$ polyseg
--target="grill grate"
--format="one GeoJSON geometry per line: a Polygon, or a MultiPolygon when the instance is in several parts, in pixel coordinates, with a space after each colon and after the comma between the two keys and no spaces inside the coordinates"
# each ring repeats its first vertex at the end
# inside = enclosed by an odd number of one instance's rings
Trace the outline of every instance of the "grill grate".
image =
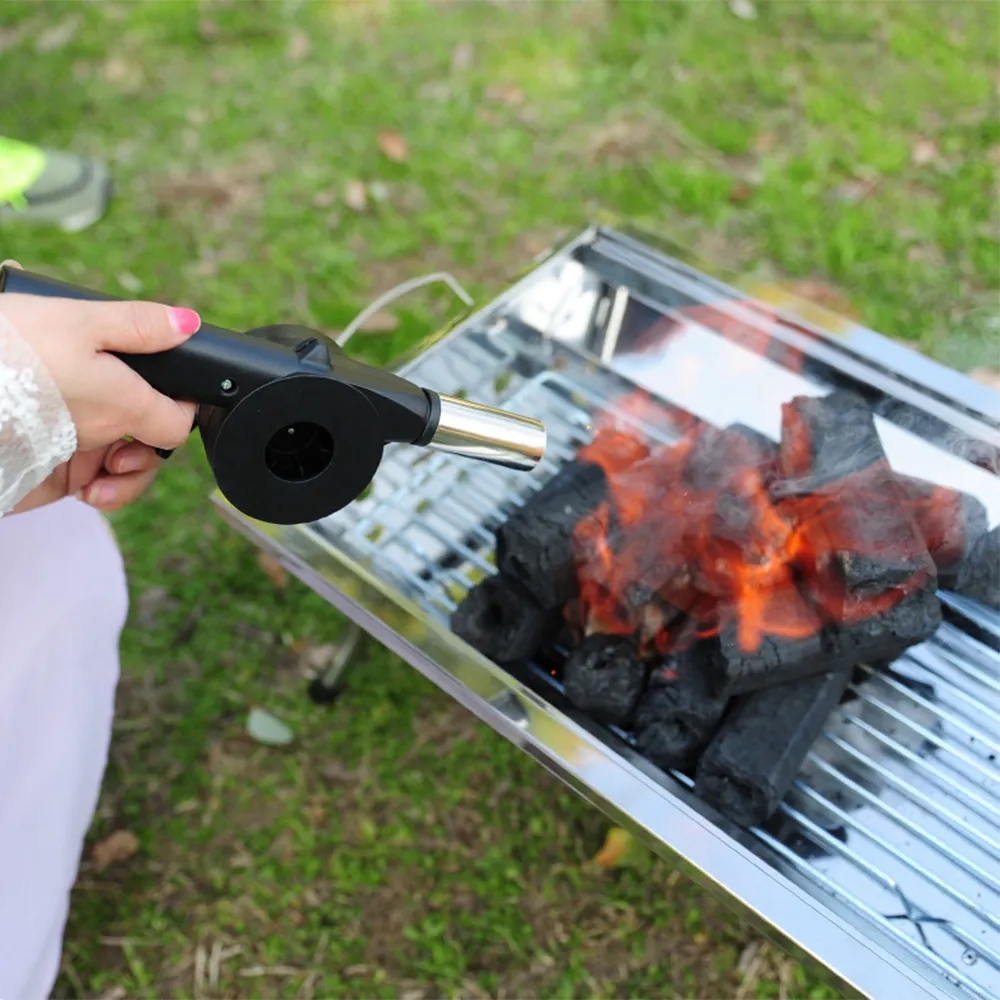
{"type": "MultiPolygon", "coordinates": [[[[1000,638],[1000,615],[955,595],[941,594],[951,617],[932,639],[904,655],[887,675],[862,668],[868,676],[853,686],[813,748],[780,812],[766,828],[751,831],[777,868],[819,897],[830,894],[888,933],[970,995],[990,1000],[1000,996],[1000,654],[980,639],[985,635],[1000,638]]],[[[538,488],[589,439],[591,414],[606,405],[623,383],[605,369],[568,365],[498,378],[497,372],[513,370],[519,347],[502,336],[471,333],[422,358],[412,374],[443,392],[467,391],[470,397],[536,416],[546,424],[551,438],[546,460],[533,477],[410,449],[390,449],[368,497],[311,529],[325,535],[439,620],[446,620],[470,586],[492,571],[493,531],[530,490],[538,488]]],[[[534,683],[562,705],[559,678],[537,664],[532,670],[534,683]]],[[[668,432],[632,422],[650,437],[667,441],[668,432]]],[[[690,788],[691,779],[673,772],[672,779],[690,788]]],[[[630,743],[629,734],[614,730],[615,737],[630,743]]]]}

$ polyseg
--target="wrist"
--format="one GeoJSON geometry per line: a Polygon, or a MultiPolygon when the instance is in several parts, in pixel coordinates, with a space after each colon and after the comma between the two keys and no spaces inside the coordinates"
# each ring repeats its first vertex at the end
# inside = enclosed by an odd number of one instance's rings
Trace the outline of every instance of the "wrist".
{"type": "Polygon", "coordinates": [[[36,352],[0,311],[0,512],[12,510],[56,468],[72,456],[77,446],[76,428],[58,386],[36,352]]]}

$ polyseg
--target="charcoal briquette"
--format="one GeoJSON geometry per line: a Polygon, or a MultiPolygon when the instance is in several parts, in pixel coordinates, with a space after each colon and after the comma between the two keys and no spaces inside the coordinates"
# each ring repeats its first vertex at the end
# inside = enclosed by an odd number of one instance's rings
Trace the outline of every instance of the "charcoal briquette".
{"type": "Polygon", "coordinates": [[[838,390],[821,397],[801,396],[782,406],[781,471],[797,493],[812,492],[827,485],[870,468],[886,459],[872,412],[862,397],[850,391],[838,390]]]}
{"type": "Polygon", "coordinates": [[[732,480],[734,472],[741,468],[758,468],[763,471],[773,465],[777,455],[777,446],[767,438],[744,425],[735,424],[722,430],[703,424],[693,443],[684,464],[684,480],[695,490],[708,492],[725,488],[732,480]]]}
{"type": "Polygon", "coordinates": [[[955,587],[955,592],[995,609],[1000,610],[1000,525],[982,536],[973,548],[960,570],[955,587]]]}
{"type": "Polygon", "coordinates": [[[723,628],[713,644],[713,654],[710,660],[710,672],[713,690],[718,697],[726,699],[778,684],[783,684],[820,673],[830,668],[828,651],[824,647],[822,633],[818,630],[813,634],[798,639],[775,635],[763,635],[754,651],[744,651],[739,641],[737,625],[731,624],[723,628]]]}
{"type": "Polygon", "coordinates": [[[842,664],[871,663],[879,661],[892,662],[908,648],[926,640],[935,632],[942,621],[942,606],[932,588],[924,587],[904,596],[893,605],[863,620],[828,625],[823,631],[823,644],[828,662],[832,668],[842,664]]]}
{"type": "Polygon", "coordinates": [[[668,657],[652,671],[648,684],[635,709],[633,728],[637,748],[642,755],[658,766],[667,769],[687,769],[693,765],[700,750],[710,739],[722,718],[728,700],[713,695],[708,672],[707,643],[701,642],[686,651],[668,657]]]}
{"type": "Polygon", "coordinates": [[[569,655],[563,668],[563,682],[566,695],[572,704],[602,723],[624,725],[629,721],[646,684],[648,669],[631,641],[621,636],[595,634],[585,638],[569,655]]]}
{"type": "Polygon", "coordinates": [[[576,578],[572,541],[573,533],[581,518],[594,511],[607,495],[606,475],[597,464],[574,461],[564,467],[520,508],[512,514],[496,533],[496,552],[498,569],[502,575],[517,582],[543,608],[561,608],[576,594],[576,578]]]}
{"type": "Polygon", "coordinates": [[[451,627],[454,633],[480,652],[499,664],[513,664],[529,660],[543,647],[554,639],[562,624],[561,616],[558,611],[541,608],[517,586],[499,576],[490,576],[471,589],[451,617],[451,627]]]}
{"type": "Polygon", "coordinates": [[[772,461],[777,458],[778,450],[777,443],[766,435],[745,424],[739,423],[733,423],[725,429],[730,432],[737,434],[748,443],[753,446],[757,453],[758,459],[764,462],[772,461]]]}
{"type": "Polygon", "coordinates": [[[912,513],[937,569],[940,586],[947,588],[955,583],[963,565],[970,556],[976,544],[988,529],[988,516],[984,504],[972,495],[944,487],[916,478],[896,474],[895,479],[903,493],[907,507],[912,513]]]}
{"type": "Polygon", "coordinates": [[[761,825],[774,814],[848,682],[852,670],[848,667],[785,684],[769,687],[737,700],[700,758],[696,769],[695,790],[697,795],[735,823],[744,826],[761,825]]]}

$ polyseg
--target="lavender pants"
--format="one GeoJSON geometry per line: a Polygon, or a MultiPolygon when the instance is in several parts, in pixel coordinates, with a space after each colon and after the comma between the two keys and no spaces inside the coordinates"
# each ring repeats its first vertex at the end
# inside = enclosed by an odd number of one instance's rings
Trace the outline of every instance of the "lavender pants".
{"type": "Polygon", "coordinates": [[[0,997],[4,1000],[43,1000],[49,995],[58,972],[68,906],[86,833],[94,813],[107,760],[119,667],[118,645],[128,606],[123,563],[111,532],[101,514],[70,498],[35,511],[0,519],[0,997]]]}

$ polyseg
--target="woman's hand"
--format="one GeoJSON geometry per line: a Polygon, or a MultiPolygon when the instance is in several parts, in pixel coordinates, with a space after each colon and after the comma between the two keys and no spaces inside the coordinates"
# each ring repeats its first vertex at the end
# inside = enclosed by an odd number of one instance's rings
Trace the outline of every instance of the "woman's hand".
{"type": "Polygon", "coordinates": [[[111,352],[157,353],[180,345],[198,329],[201,319],[192,310],[139,301],[91,302],[7,293],[0,297],[0,312],[32,348],[57,385],[76,428],[79,449],[83,451],[106,448],[122,438],[131,437],[153,447],[173,449],[184,443],[192,428],[195,406],[189,403],[175,401],[158,392],[111,352]]]}
{"type": "MultiPolygon", "coordinates": [[[[155,477],[160,461],[153,447],[176,448],[187,438],[193,423],[195,407],[192,403],[178,402],[161,395],[109,351],[116,350],[131,353],[156,352],[177,346],[198,329],[201,321],[195,312],[143,302],[99,303],[6,294],[0,301],[0,312],[34,350],[56,384],[76,427],[79,450],[18,503],[12,512],[24,512],[73,495],[99,510],[111,512],[141,497],[155,477]]],[[[4,265],[20,268],[20,264],[7,260],[4,265]]]]}
{"type": "Polygon", "coordinates": [[[46,480],[33,490],[17,504],[12,513],[22,513],[76,494],[84,502],[104,512],[112,512],[138,499],[152,483],[161,461],[152,447],[137,442],[120,440],[109,447],[76,452],[70,460],[54,470],[46,480]]]}

